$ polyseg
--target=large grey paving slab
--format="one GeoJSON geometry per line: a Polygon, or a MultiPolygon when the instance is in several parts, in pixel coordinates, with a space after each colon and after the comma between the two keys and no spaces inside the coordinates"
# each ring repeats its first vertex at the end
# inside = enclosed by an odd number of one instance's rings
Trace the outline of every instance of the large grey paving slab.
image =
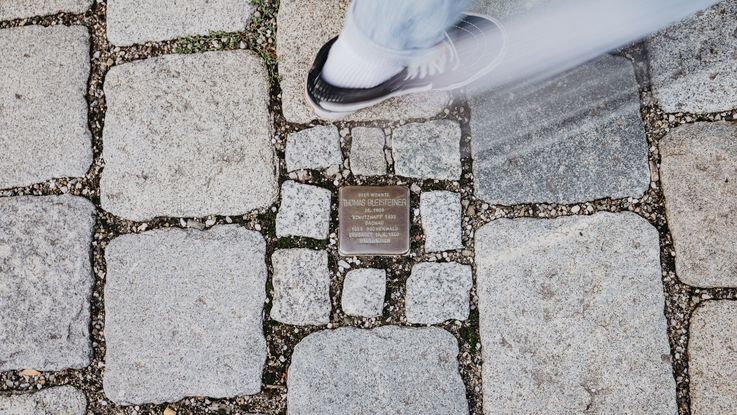
{"type": "Polygon", "coordinates": [[[480,229],[476,235],[477,286],[479,299],[480,329],[483,357],[484,410],[486,414],[515,413],[569,414],[573,413],[662,414],[677,414],[675,381],[672,374],[661,278],[659,239],[657,230],[645,220],[631,213],[599,213],[592,216],[582,216],[545,220],[538,219],[496,220],[480,229]]]}
{"type": "Polygon", "coordinates": [[[704,287],[737,286],[737,196],[737,123],[697,123],[680,127],[669,132],[662,140],[660,146],[661,158],[661,178],[669,227],[674,241],[676,268],[679,279],[687,284],[704,287]]]}
{"type": "Polygon", "coordinates": [[[109,71],[104,87],[108,106],[103,134],[105,167],[101,179],[101,204],[106,210],[128,219],[145,220],[158,216],[195,217],[213,214],[236,215],[268,206],[275,201],[278,187],[276,178],[270,114],[268,110],[269,88],[265,66],[260,58],[245,50],[187,55],[170,55],[117,66],[109,71]]]}
{"type": "Polygon", "coordinates": [[[384,131],[379,128],[356,127],[351,130],[352,140],[350,152],[350,167],[353,174],[360,176],[376,176],[385,175],[387,171],[387,164],[385,151],[386,139],[384,131]]]}
{"type": "Polygon", "coordinates": [[[737,301],[708,301],[697,308],[691,316],[688,350],[690,382],[689,387],[691,402],[691,410],[694,415],[729,415],[737,413],[737,301]]]}
{"type": "Polygon", "coordinates": [[[3,396],[0,395],[0,414],[5,415],[84,415],[86,412],[87,401],[83,392],[76,388],[71,386],[61,386],[44,389],[38,392],[3,396]]]}
{"type": "Polygon", "coordinates": [[[11,1],[4,1],[0,3],[0,20],[6,20],[39,16],[43,16],[61,12],[70,13],[82,13],[88,9],[92,5],[92,0],[13,0],[11,1]]]}
{"type": "Polygon", "coordinates": [[[124,46],[151,41],[159,41],[194,35],[204,35],[216,31],[233,32],[245,30],[254,8],[250,0],[178,0],[174,2],[165,2],[158,0],[107,0],[107,21],[108,39],[115,45],[124,46]]]}
{"type": "Polygon", "coordinates": [[[288,172],[304,169],[310,169],[323,170],[335,165],[342,165],[343,159],[340,144],[340,138],[338,130],[334,125],[312,127],[289,135],[288,134],[285,155],[285,160],[288,172]]]}
{"type": "Polygon", "coordinates": [[[319,332],[309,335],[295,347],[287,381],[288,395],[287,414],[292,415],[333,414],[332,415],[401,413],[407,415],[457,415],[469,413],[464,384],[459,376],[457,357],[459,351],[457,341],[450,333],[438,328],[411,328],[392,326],[386,326],[370,330],[347,328],[319,332]]]}
{"type": "Polygon", "coordinates": [[[651,76],[654,94],[662,108],[667,112],[685,112],[706,113],[731,110],[737,108],[737,34],[735,24],[737,20],[737,0],[725,0],[670,27],[652,37],[648,42],[651,76]]]}
{"type": "Polygon", "coordinates": [[[437,324],[451,319],[460,320],[465,320],[469,317],[470,301],[470,293],[473,283],[472,270],[470,266],[452,262],[450,263],[419,263],[413,267],[406,284],[406,316],[408,322],[419,324],[437,324]]]}
{"type": "Polygon", "coordinates": [[[392,135],[392,150],[396,175],[424,179],[455,180],[460,179],[462,169],[460,157],[460,151],[461,129],[459,123],[449,120],[435,120],[422,123],[411,123],[395,128],[392,135]]]}
{"type": "Polygon", "coordinates": [[[421,194],[420,209],[425,240],[425,252],[438,252],[463,248],[462,237],[462,210],[460,194],[446,191],[430,191],[421,194]]]}
{"type": "Polygon", "coordinates": [[[62,370],[68,368],[83,368],[89,364],[91,349],[89,341],[90,299],[93,281],[90,254],[95,216],[94,206],[86,199],[70,196],[33,197],[24,196],[0,198],[0,340],[0,371],[29,368],[45,371],[62,370]]]}
{"type": "Polygon", "coordinates": [[[105,289],[105,313],[106,367],[103,382],[106,397],[119,404],[131,404],[173,402],[188,396],[230,397],[258,393],[261,387],[261,376],[267,353],[262,320],[267,274],[265,258],[265,241],[260,234],[235,225],[215,226],[208,231],[173,229],[160,229],[136,235],[125,235],[112,240],[106,250],[107,274],[105,289]]]}
{"type": "MultiPolygon", "coordinates": [[[[309,108],[304,99],[304,90],[308,72],[319,49],[328,41],[340,33],[345,13],[349,2],[344,0],[326,2],[321,0],[282,0],[278,12],[279,28],[277,35],[277,54],[279,59],[282,91],[282,105],[285,118],[290,122],[305,123],[318,118],[309,108]]],[[[449,93],[437,92],[403,97],[390,100],[375,107],[357,112],[347,119],[353,120],[392,120],[430,117],[440,112],[449,101],[449,93]]]]}
{"type": "Polygon", "coordinates": [[[326,252],[307,249],[285,249],[275,251],[271,257],[273,268],[273,306],[271,310],[271,318],[282,323],[296,325],[320,325],[329,323],[331,310],[330,293],[330,272],[328,266],[328,257],[326,252]]]}
{"type": "Polygon", "coordinates": [[[28,26],[0,30],[0,124],[0,189],[28,185],[54,178],[71,176],[75,177],[84,176],[92,162],[91,136],[87,123],[87,105],[85,94],[90,67],[89,62],[89,36],[87,28],[59,26],[50,27],[28,26]]]}
{"type": "Polygon", "coordinates": [[[477,196],[488,202],[505,205],[540,202],[565,204],[605,198],[641,197],[649,185],[647,146],[640,110],[639,90],[631,63],[624,58],[605,56],[550,80],[473,98],[471,104],[472,151],[477,196]]]}
{"type": "Polygon", "coordinates": [[[295,236],[301,236],[316,239],[327,239],[330,225],[331,201],[332,194],[329,190],[316,186],[303,184],[293,181],[285,181],[282,185],[281,202],[276,219],[276,237],[295,236]]]}

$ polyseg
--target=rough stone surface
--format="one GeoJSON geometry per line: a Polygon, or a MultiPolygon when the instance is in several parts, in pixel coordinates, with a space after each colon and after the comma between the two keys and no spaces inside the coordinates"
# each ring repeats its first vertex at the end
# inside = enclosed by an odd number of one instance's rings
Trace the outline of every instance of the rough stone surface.
{"type": "Polygon", "coordinates": [[[505,21],[510,20],[518,16],[538,11],[552,5],[559,6],[572,3],[578,0],[478,0],[473,2],[472,11],[483,14],[505,21]]]}
{"type": "Polygon", "coordinates": [[[170,55],[113,67],[107,75],[104,88],[108,106],[103,137],[105,166],[100,183],[102,207],[117,215],[134,220],[146,220],[157,216],[196,217],[213,214],[236,215],[268,206],[275,201],[278,188],[271,137],[272,131],[268,108],[269,88],[266,70],[261,59],[246,51],[204,53],[193,55],[170,55]]]}
{"type": "Polygon", "coordinates": [[[4,1],[0,3],[0,20],[7,20],[37,16],[43,16],[62,12],[75,14],[85,12],[92,5],[92,0],[14,0],[10,1],[4,1]]]}
{"type": "Polygon", "coordinates": [[[89,364],[91,349],[89,342],[90,307],[89,302],[92,285],[92,273],[89,253],[95,219],[95,209],[87,199],[70,196],[22,197],[0,198],[0,313],[0,371],[30,368],[43,371],[52,371],[70,368],[83,368],[89,364]]]}
{"type": "Polygon", "coordinates": [[[737,413],[737,301],[708,301],[699,306],[694,312],[691,318],[688,351],[689,362],[691,410],[694,415],[729,415],[737,413]]]}
{"type": "Polygon", "coordinates": [[[111,241],[106,251],[107,277],[105,288],[105,313],[106,367],[103,384],[106,396],[117,403],[126,404],[173,402],[188,396],[230,397],[258,393],[261,386],[261,376],[267,353],[262,321],[266,282],[265,241],[260,234],[235,225],[215,226],[207,231],[175,229],[171,228],[121,236],[111,241]]]}
{"type": "MultiPolygon", "coordinates": [[[[89,72],[89,37],[87,28],[58,26],[52,27],[29,26],[0,30],[0,124],[0,189],[28,185],[54,178],[84,176],[92,162],[91,136],[87,124],[87,105],[85,94],[89,72]]],[[[15,1],[3,3],[14,7],[15,1]]]]}
{"type": "Polygon", "coordinates": [[[737,286],[737,196],[737,124],[719,123],[697,123],[680,127],[667,134],[660,143],[660,150],[662,159],[660,172],[665,199],[666,213],[676,252],[676,269],[679,279],[687,284],[704,287],[737,286]]]}
{"type": "Polygon", "coordinates": [[[652,37],[649,41],[650,72],[652,80],[654,94],[662,108],[667,112],[685,112],[706,113],[724,111],[737,108],[737,37],[735,23],[737,19],[737,0],[722,1],[701,13],[696,14],[652,37]]]}
{"type": "Polygon", "coordinates": [[[425,252],[436,252],[459,249],[463,248],[461,229],[462,224],[461,199],[460,194],[446,191],[434,191],[422,193],[421,196],[420,208],[425,241],[425,252]]]}
{"type": "Polygon", "coordinates": [[[297,325],[320,325],[329,323],[331,310],[330,293],[330,276],[327,253],[323,251],[317,251],[306,249],[288,249],[275,251],[272,256],[274,297],[271,312],[271,318],[282,323],[297,325]]]}
{"type": "Polygon", "coordinates": [[[281,203],[276,220],[276,233],[277,237],[290,236],[302,236],[317,239],[327,239],[329,231],[331,206],[331,191],[315,186],[302,184],[292,181],[287,181],[282,184],[281,203]]]}
{"type": "Polygon", "coordinates": [[[45,389],[35,393],[4,396],[0,396],[0,414],[5,415],[84,415],[86,412],[87,401],[83,392],[71,386],[61,386],[45,389]]]}
{"type": "Polygon", "coordinates": [[[331,125],[314,127],[294,133],[288,135],[287,141],[285,159],[288,172],[304,169],[311,169],[322,170],[334,165],[341,165],[343,161],[340,145],[340,137],[337,127],[331,125]]]}
{"type": "Polygon", "coordinates": [[[254,9],[249,0],[178,0],[174,3],[157,0],[108,0],[107,15],[108,38],[113,45],[124,46],[151,41],[159,41],[194,35],[206,35],[210,32],[216,31],[233,32],[245,30],[249,19],[254,9]]]}
{"type": "Polygon", "coordinates": [[[470,266],[456,263],[421,263],[414,266],[408,279],[406,289],[406,316],[408,322],[419,324],[437,324],[451,319],[460,320],[465,320],[469,317],[470,291],[473,284],[472,270],[470,266]]]}
{"type": "Polygon", "coordinates": [[[379,128],[356,127],[352,129],[352,140],[350,156],[350,162],[351,170],[354,175],[365,176],[374,176],[387,174],[387,165],[385,155],[385,136],[383,130],[379,128]]]}
{"type": "Polygon", "coordinates": [[[349,315],[365,317],[374,317],[381,316],[386,292],[386,271],[382,269],[357,269],[348,272],[345,277],[342,293],[342,308],[345,313],[349,315]]]}
{"type": "Polygon", "coordinates": [[[645,220],[632,213],[599,213],[588,217],[569,217],[550,220],[533,219],[495,220],[476,232],[477,287],[479,299],[480,329],[483,357],[484,410],[486,414],[507,413],[569,414],[574,413],[677,414],[676,396],[663,308],[664,300],[659,257],[659,238],[657,230],[645,220]]]}
{"type": "Polygon", "coordinates": [[[605,198],[641,197],[649,185],[647,146],[643,124],[640,115],[640,99],[632,65],[626,58],[607,56],[540,84],[522,86],[510,91],[477,97],[471,100],[471,120],[475,183],[478,197],[488,202],[505,205],[525,203],[572,203],[605,198]]]}
{"type": "MultiPolygon", "coordinates": [[[[277,33],[277,52],[282,79],[283,113],[288,122],[305,123],[318,118],[309,108],[304,99],[304,88],[308,72],[319,49],[328,41],[340,33],[349,1],[297,0],[282,0],[279,6],[279,29],[277,33]]],[[[430,117],[440,112],[449,101],[449,93],[429,93],[392,99],[376,107],[360,111],[347,118],[351,120],[392,120],[430,117]]]]}
{"type": "Polygon", "coordinates": [[[428,179],[455,180],[459,179],[461,175],[460,145],[461,131],[459,124],[448,120],[436,120],[423,123],[413,123],[398,127],[393,131],[392,140],[392,148],[396,174],[401,176],[428,179]]]}
{"type": "Polygon", "coordinates": [[[449,333],[439,328],[411,328],[391,326],[385,326],[371,330],[348,328],[319,332],[309,335],[295,347],[287,381],[288,415],[335,414],[384,414],[395,413],[401,407],[401,413],[407,415],[467,415],[469,411],[465,395],[465,388],[459,375],[457,358],[458,352],[457,340],[449,333]]]}

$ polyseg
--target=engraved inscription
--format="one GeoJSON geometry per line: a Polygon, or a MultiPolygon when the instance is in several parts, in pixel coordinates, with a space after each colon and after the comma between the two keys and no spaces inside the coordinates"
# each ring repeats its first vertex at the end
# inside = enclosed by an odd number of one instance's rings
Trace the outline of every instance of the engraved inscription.
{"type": "Polygon", "coordinates": [[[407,188],[399,186],[351,186],[340,189],[339,214],[340,227],[339,232],[339,247],[341,255],[398,255],[405,254],[409,249],[409,192],[407,188]]]}

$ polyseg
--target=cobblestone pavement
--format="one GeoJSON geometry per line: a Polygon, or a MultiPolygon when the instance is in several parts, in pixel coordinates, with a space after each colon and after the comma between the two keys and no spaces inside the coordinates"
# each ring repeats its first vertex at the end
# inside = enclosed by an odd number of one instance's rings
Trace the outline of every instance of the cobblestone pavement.
{"type": "MultiPolygon", "coordinates": [[[[534,87],[519,88],[514,95],[473,96],[436,94],[394,100],[335,124],[313,119],[302,100],[302,83],[313,52],[339,29],[348,0],[181,0],[174,4],[151,0],[23,0],[0,4],[0,414],[309,414],[372,413],[441,414],[584,413],[729,415],[737,413],[737,0],[727,0],[663,32],[534,87]],[[411,190],[411,249],[408,255],[389,257],[340,257],[337,250],[338,190],[346,185],[404,185],[411,190]]],[[[546,2],[483,0],[477,8],[505,18],[546,2]]]]}

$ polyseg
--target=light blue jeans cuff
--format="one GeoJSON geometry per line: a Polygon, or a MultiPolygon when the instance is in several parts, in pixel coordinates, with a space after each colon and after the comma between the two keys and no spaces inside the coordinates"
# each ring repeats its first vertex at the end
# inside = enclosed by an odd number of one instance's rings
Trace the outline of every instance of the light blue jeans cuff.
{"type": "Polygon", "coordinates": [[[370,60],[391,60],[403,65],[433,53],[434,47],[444,39],[446,30],[459,20],[471,2],[470,0],[354,0],[348,9],[341,37],[370,60]]]}

